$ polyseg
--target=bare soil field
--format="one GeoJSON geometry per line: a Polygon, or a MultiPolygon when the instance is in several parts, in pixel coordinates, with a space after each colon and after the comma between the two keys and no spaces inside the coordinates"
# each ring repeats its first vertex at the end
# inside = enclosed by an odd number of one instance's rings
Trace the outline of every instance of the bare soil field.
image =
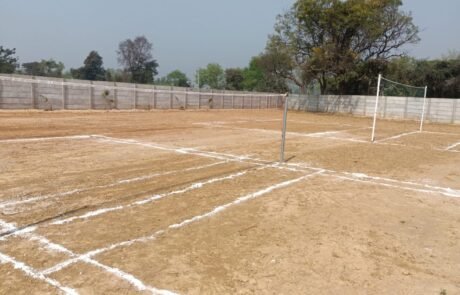
{"type": "Polygon", "coordinates": [[[281,137],[282,112],[278,110],[202,110],[192,111],[0,111],[0,294],[401,294],[460,294],[460,126],[427,123],[421,133],[417,121],[378,120],[375,143],[370,142],[372,119],[339,115],[289,112],[288,118],[285,163],[278,163],[281,137]]]}

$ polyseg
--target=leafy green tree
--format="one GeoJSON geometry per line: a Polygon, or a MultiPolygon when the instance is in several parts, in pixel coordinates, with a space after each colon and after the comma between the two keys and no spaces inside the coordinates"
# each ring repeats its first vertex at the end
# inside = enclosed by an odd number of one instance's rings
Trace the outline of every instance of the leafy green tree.
{"type": "Polygon", "coordinates": [[[98,80],[100,81],[105,80],[105,70],[103,66],[103,58],[99,55],[97,51],[91,51],[84,61],[84,66],[77,69],[71,69],[72,76],[77,79],[92,80],[98,80]]]}
{"type": "Polygon", "coordinates": [[[206,68],[200,68],[197,73],[197,81],[200,87],[207,86],[213,89],[225,89],[225,74],[223,68],[219,64],[215,63],[209,63],[206,68]]]}
{"type": "Polygon", "coordinates": [[[29,75],[39,76],[52,77],[63,77],[64,64],[62,62],[58,62],[53,59],[48,60],[42,60],[38,62],[31,62],[22,64],[23,73],[29,75]]]}
{"type": "Polygon", "coordinates": [[[253,91],[263,91],[266,87],[265,83],[265,79],[263,71],[259,66],[258,60],[259,62],[260,57],[253,57],[250,62],[248,67],[244,69],[243,74],[244,78],[243,85],[244,90],[253,91]]]}
{"type": "Polygon", "coordinates": [[[428,97],[455,98],[460,98],[460,55],[458,56],[451,56],[446,58],[433,60],[419,60],[412,58],[395,58],[390,61],[386,71],[384,74],[390,79],[407,84],[421,86],[428,86],[428,97]]]}
{"type": "Polygon", "coordinates": [[[110,68],[105,71],[105,79],[106,81],[117,82],[121,82],[128,83],[132,80],[129,72],[119,69],[110,69],[110,68]]]}
{"type": "Polygon", "coordinates": [[[418,42],[418,28],[413,24],[411,15],[400,10],[403,1],[397,0],[381,0],[377,1],[361,0],[297,0],[290,11],[278,17],[275,32],[269,39],[265,53],[276,57],[283,65],[273,70],[274,73],[291,81],[304,90],[308,84],[316,81],[320,85],[321,93],[331,92],[338,93],[346,92],[350,81],[354,82],[362,78],[366,70],[373,69],[374,65],[367,65],[372,60],[385,60],[404,54],[399,50],[405,44],[418,42]]]}
{"type": "MultiPolygon", "coordinates": [[[[278,71],[276,68],[277,66],[276,57],[275,59],[272,55],[262,54],[252,58],[250,62],[249,67],[245,69],[243,73],[244,77],[243,85],[245,90],[253,91],[268,92],[276,92],[283,93],[288,91],[286,80],[283,76],[277,75],[278,71]]],[[[281,66],[285,66],[282,63],[281,66]]]]}
{"type": "Polygon", "coordinates": [[[226,89],[231,90],[235,90],[239,91],[244,89],[244,84],[243,86],[244,78],[244,70],[239,68],[229,68],[225,70],[226,85],[226,89]]]}
{"type": "Polygon", "coordinates": [[[132,82],[141,83],[153,83],[154,79],[154,76],[158,74],[157,68],[159,66],[156,60],[154,60],[152,54],[153,44],[149,42],[145,36],[137,36],[134,40],[128,39],[120,43],[118,51],[117,51],[119,63],[124,66],[124,70],[130,73],[132,82]]]}
{"type": "Polygon", "coordinates": [[[16,53],[16,49],[11,49],[5,48],[2,46],[0,46],[0,73],[6,73],[10,74],[15,72],[15,71],[18,66],[18,58],[14,56],[16,53]]]}
{"type": "Polygon", "coordinates": [[[176,70],[171,72],[165,77],[161,78],[156,81],[156,84],[161,85],[167,85],[179,87],[190,87],[190,83],[188,78],[187,78],[186,74],[178,70],[176,70]]]}

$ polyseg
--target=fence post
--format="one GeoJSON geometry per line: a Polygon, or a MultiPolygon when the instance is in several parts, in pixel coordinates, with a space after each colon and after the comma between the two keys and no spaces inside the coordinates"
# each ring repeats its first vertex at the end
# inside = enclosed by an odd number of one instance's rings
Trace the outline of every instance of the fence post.
{"type": "Polygon", "coordinates": [[[89,94],[90,110],[93,109],[94,109],[94,92],[93,81],[90,81],[90,89],[89,87],[90,91],[89,94]]]}
{"type": "Polygon", "coordinates": [[[253,109],[253,96],[251,93],[250,98],[250,109],[253,109]]]}
{"type": "Polygon", "coordinates": [[[215,91],[211,90],[211,98],[210,102],[212,103],[208,103],[209,109],[213,109],[214,107],[214,92],[215,91]]]}
{"type": "Polygon", "coordinates": [[[453,101],[453,109],[452,114],[451,123],[454,124],[456,120],[457,112],[458,103],[458,99],[452,99],[453,101]]]}
{"type": "Polygon", "coordinates": [[[245,107],[245,94],[243,94],[242,97],[242,109],[246,108],[245,107]]]}
{"type": "MultiPolygon", "coordinates": [[[[36,109],[37,108],[35,96],[35,84],[33,81],[31,84],[31,104],[33,109],[36,109]]],[[[31,78],[35,80],[35,77],[33,77],[31,78]]]]}
{"type": "Polygon", "coordinates": [[[223,90],[222,97],[221,108],[224,109],[225,107],[225,102],[224,104],[225,100],[225,92],[226,94],[225,90],[223,90]]]}
{"type": "Polygon", "coordinates": [[[409,97],[406,97],[405,99],[405,103],[403,117],[405,119],[407,119],[408,111],[409,97]]]}
{"type": "Polygon", "coordinates": [[[117,84],[118,83],[114,82],[114,90],[113,88],[114,95],[113,93],[114,97],[114,108],[117,109],[118,109],[118,101],[117,88],[117,84]]]}
{"type": "Polygon", "coordinates": [[[367,113],[367,96],[362,96],[359,98],[364,100],[363,103],[363,116],[365,117],[367,113]]]}
{"type": "Polygon", "coordinates": [[[201,109],[201,91],[199,87],[198,90],[198,109],[201,109]]]}
{"type": "Polygon", "coordinates": [[[3,103],[3,82],[4,84],[3,80],[0,80],[0,109],[4,108],[3,103]]]}
{"type": "Polygon", "coordinates": [[[62,109],[65,110],[66,108],[66,90],[65,79],[62,79],[62,109]]]}
{"type": "Polygon", "coordinates": [[[185,91],[185,102],[184,109],[187,109],[188,101],[188,88],[186,88],[185,91]]]}
{"type": "Polygon", "coordinates": [[[156,109],[157,101],[157,95],[156,86],[153,86],[153,109],[156,109]]]}
{"type": "Polygon", "coordinates": [[[170,109],[173,109],[173,86],[170,86],[170,109]]]}
{"type": "Polygon", "coordinates": [[[138,95],[137,88],[137,84],[134,84],[134,110],[138,109],[137,108],[138,102],[138,95]]]}

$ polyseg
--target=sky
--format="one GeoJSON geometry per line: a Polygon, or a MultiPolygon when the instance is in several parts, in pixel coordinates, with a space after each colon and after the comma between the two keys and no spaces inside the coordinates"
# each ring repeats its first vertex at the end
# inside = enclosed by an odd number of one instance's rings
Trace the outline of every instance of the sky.
{"type": "MultiPolygon", "coordinates": [[[[246,67],[251,57],[263,52],[268,36],[273,30],[277,15],[289,9],[296,0],[136,0],[126,1],[80,0],[76,1],[50,0],[0,0],[0,45],[9,48],[15,48],[21,63],[53,58],[64,63],[67,70],[81,66],[83,61],[91,50],[96,50],[103,58],[105,68],[119,68],[116,51],[121,41],[143,35],[154,44],[153,54],[159,65],[160,77],[178,68],[193,79],[196,70],[210,63],[218,63],[224,67],[246,67]]],[[[458,15],[460,8],[460,0],[403,0],[403,11],[411,11],[415,23],[420,29],[421,43],[407,48],[409,54],[419,58],[438,58],[452,50],[460,50],[460,19],[458,15]]]]}

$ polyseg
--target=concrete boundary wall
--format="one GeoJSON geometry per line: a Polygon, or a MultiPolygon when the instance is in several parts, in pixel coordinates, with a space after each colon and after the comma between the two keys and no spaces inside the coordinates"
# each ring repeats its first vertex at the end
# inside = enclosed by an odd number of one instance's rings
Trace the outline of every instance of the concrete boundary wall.
{"type": "MultiPolygon", "coordinates": [[[[284,98],[282,94],[248,92],[183,88],[177,87],[136,84],[113,82],[77,80],[19,75],[8,75],[0,74],[0,109],[87,110],[132,109],[271,109],[281,108],[284,104],[284,98]]],[[[314,96],[297,95],[291,94],[289,98],[289,108],[293,110],[313,112],[342,113],[369,117],[373,116],[375,104],[375,96],[361,96],[357,95],[345,96],[328,95],[314,96]]],[[[380,118],[409,119],[420,119],[423,105],[423,98],[405,97],[380,97],[378,112],[380,118]]],[[[426,119],[432,122],[460,124],[460,99],[427,98],[426,119]]]]}
{"type": "Polygon", "coordinates": [[[0,77],[0,109],[82,110],[93,109],[97,110],[124,109],[242,109],[257,109],[280,108],[283,104],[283,95],[279,94],[234,91],[197,89],[177,87],[98,81],[92,81],[18,75],[2,75],[0,77]]]}
{"type": "MultiPolygon", "coordinates": [[[[325,95],[317,96],[289,95],[289,109],[293,110],[313,112],[342,113],[360,116],[372,117],[374,113],[376,96],[363,96],[355,95],[347,96],[325,95]]],[[[379,98],[378,114],[380,118],[399,119],[420,120],[421,118],[423,103],[423,98],[407,97],[384,97],[379,98]]],[[[460,124],[460,99],[427,98],[425,117],[427,121],[442,123],[460,124]]]]}

